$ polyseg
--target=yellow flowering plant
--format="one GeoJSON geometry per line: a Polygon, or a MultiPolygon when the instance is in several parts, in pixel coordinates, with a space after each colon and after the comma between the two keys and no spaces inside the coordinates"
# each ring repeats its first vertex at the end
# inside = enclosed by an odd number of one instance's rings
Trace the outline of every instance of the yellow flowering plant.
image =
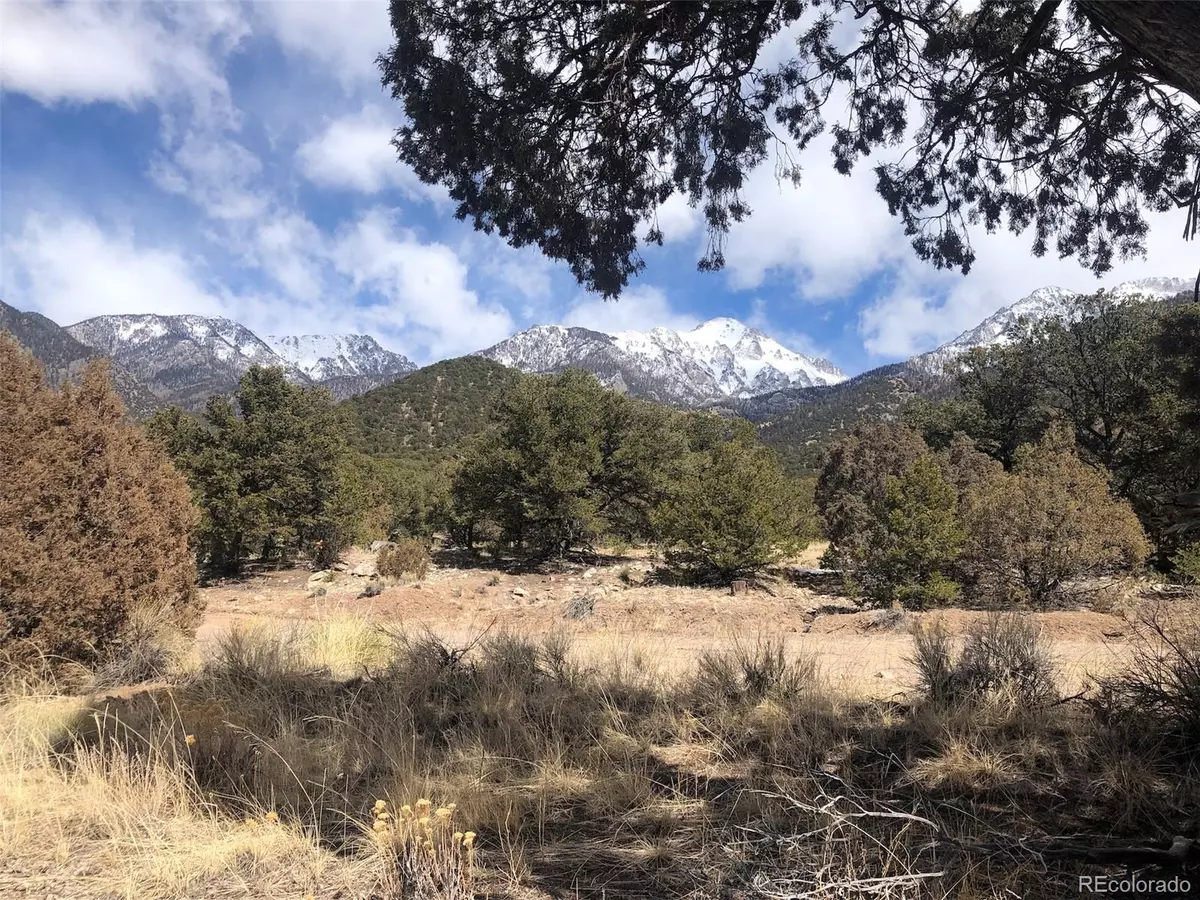
{"type": "Polygon", "coordinates": [[[387,801],[380,799],[373,804],[371,835],[384,854],[388,864],[387,880],[394,896],[434,896],[448,900],[466,900],[473,897],[475,832],[454,830],[456,805],[452,803],[435,809],[431,801],[423,798],[411,806],[405,803],[394,817],[387,801]]]}

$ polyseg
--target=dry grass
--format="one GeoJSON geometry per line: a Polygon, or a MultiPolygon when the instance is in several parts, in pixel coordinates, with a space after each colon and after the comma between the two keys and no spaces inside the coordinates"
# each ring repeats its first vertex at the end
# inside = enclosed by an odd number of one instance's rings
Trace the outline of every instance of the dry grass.
{"type": "MultiPolygon", "coordinates": [[[[9,694],[0,715],[0,895],[107,897],[468,897],[474,885],[494,896],[645,897],[1061,897],[1078,868],[1060,860],[1047,871],[1029,854],[964,850],[1015,833],[1033,838],[1120,829],[1131,839],[1160,838],[1181,827],[1180,812],[1200,799],[1194,764],[1080,704],[1041,706],[988,680],[970,702],[866,702],[841,695],[812,658],[791,655],[771,636],[700,655],[690,667],[665,670],[654,652],[578,653],[561,634],[536,639],[496,630],[453,644],[427,632],[377,629],[363,618],[335,618],[279,629],[260,624],[221,635],[201,664],[165,685],[103,697],[60,697],[44,684],[9,694]]],[[[1044,649],[1035,636],[1021,658],[1044,649]]]]}
{"type": "Polygon", "coordinates": [[[88,747],[71,741],[70,730],[88,711],[88,704],[77,698],[26,697],[8,702],[0,712],[0,860],[0,895],[7,897],[125,897],[129,898],[333,896],[370,881],[378,859],[344,860],[320,848],[311,831],[294,819],[280,819],[268,809],[248,810],[243,822],[225,813],[204,796],[192,778],[184,748],[149,743],[134,753],[111,745],[88,747]]]}

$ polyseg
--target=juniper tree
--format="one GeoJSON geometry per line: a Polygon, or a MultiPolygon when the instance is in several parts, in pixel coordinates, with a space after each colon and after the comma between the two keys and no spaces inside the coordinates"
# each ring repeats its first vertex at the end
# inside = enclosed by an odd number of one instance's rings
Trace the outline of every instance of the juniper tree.
{"type": "Polygon", "coordinates": [[[132,613],[139,607],[160,622],[186,630],[196,627],[203,607],[195,586],[195,567],[188,541],[195,518],[185,482],[163,451],[125,418],[123,406],[108,379],[107,362],[91,362],[78,385],[66,384],[59,392],[48,387],[39,364],[6,335],[0,335],[0,540],[0,649],[19,658],[37,653],[55,663],[72,661],[95,664],[118,652],[129,632],[132,613]]]}
{"type": "Polygon", "coordinates": [[[751,213],[743,193],[748,174],[780,147],[780,174],[798,183],[801,173],[785,146],[803,148],[828,129],[836,172],[847,174],[872,154],[877,192],[908,233],[917,256],[938,266],[969,271],[975,256],[967,226],[1032,232],[1031,252],[1074,257],[1100,275],[1115,258],[1143,251],[1147,229],[1143,209],[1186,208],[1185,234],[1196,233],[1200,178],[1200,4],[1037,0],[854,0],[606,3],[518,0],[391,0],[390,13],[395,43],[379,60],[383,83],[404,106],[407,119],[393,140],[399,156],[426,182],[446,185],[459,217],[518,246],[534,244],[550,257],[567,261],[579,282],[611,298],[643,267],[638,240],[663,241],[655,214],[674,193],[703,211],[710,239],[699,268],[720,269],[726,232],[751,213]],[[762,52],[777,38],[791,46],[780,61],[762,52]]]}

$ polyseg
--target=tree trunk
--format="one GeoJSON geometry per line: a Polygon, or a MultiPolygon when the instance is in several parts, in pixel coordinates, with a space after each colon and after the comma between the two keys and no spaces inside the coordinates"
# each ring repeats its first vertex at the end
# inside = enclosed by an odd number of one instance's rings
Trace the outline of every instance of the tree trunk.
{"type": "Polygon", "coordinates": [[[1158,79],[1200,101],[1200,4],[1192,0],[1162,0],[1155,2],[1140,0],[1077,0],[1077,7],[1095,27],[1117,39],[1158,79]]]}

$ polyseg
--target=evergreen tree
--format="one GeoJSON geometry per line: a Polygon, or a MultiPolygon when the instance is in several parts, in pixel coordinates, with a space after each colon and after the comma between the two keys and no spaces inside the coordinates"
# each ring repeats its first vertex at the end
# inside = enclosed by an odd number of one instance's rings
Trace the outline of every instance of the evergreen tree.
{"type": "Polygon", "coordinates": [[[827,453],[815,488],[815,500],[824,522],[824,530],[831,543],[829,562],[839,566],[845,564],[861,551],[873,528],[884,518],[889,478],[903,476],[929,451],[919,435],[911,429],[899,424],[868,424],[858,426],[848,435],[831,445],[827,453]]]}
{"type": "Polygon", "coordinates": [[[455,475],[452,489],[454,532],[468,544],[487,531],[520,554],[547,555],[591,545],[599,536],[613,532],[627,538],[648,537],[649,513],[671,484],[671,474],[687,447],[672,424],[673,413],[607,391],[588,373],[569,371],[559,376],[525,379],[513,386],[499,405],[494,427],[470,444],[455,475]]]}
{"type": "Polygon", "coordinates": [[[855,586],[874,603],[898,602],[911,607],[942,605],[958,598],[959,586],[951,578],[965,542],[965,534],[959,518],[955,489],[944,480],[938,462],[931,456],[923,456],[902,476],[889,478],[880,520],[868,531],[867,539],[851,558],[850,572],[855,586]]]}
{"type": "Polygon", "coordinates": [[[159,412],[146,424],[150,434],[161,441],[187,476],[202,516],[197,535],[197,556],[214,571],[236,571],[250,558],[282,562],[299,550],[307,550],[328,563],[349,543],[366,504],[366,497],[353,498],[354,483],[345,470],[349,458],[343,426],[330,394],[325,390],[299,387],[288,382],[280,369],[253,367],[243,376],[235,398],[239,416],[229,399],[210,397],[201,425],[172,410],[159,412]]]}
{"type": "Polygon", "coordinates": [[[1150,549],[1141,526],[1128,503],[1112,496],[1104,472],[1085,463],[1075,454],[1069,428],[1055,425],[1038,444],[1021,448],[1011,473],[998,473],[980,483],[966,513],[967,545],[965,565],[984,591],[1001,599],[1045,602],[1066,580],[1091,572],[1135,567],[1143,561],[1150,549]]]}
{"type": "MultiPolygon", "coordinates": [[[[843,174],[882,149],[901,144],[906,151],[873,167],[880,199],[903,223],[917,256],[939,266],[969,270],[974,259],[969,224],[1032,232],[1032,253],[1073,256],[1100,275],[1116,257],[1142,251],[1148,227],[1142,209],[1187,209],[1185,229],[1195,233],[1200,192],[1195,173],[1200,148],[1200,9],[1193,2],[1139,3],[1096,0],[961,3],[957,0],[828,0],[765,2],[550,3],[391,0],[392,47],[380,60],[384,83],[406,109],[395,143],[400,157],[424,182],[445,184],[460,216],[518,246],[534,244],[550,257],[565,260],[582,285],[614,297],[644,265],[639,250],[646,240],[663,241],[656,212],[676,193],[704,215],[710,236],[701,269],[723,266],[723,241],[731,226],[752,214],[743,190],[752,171],[770,160],[773,144],[782,138],[801,150],[830,126],[834,167],[843,174]]],[[[800,179],[794,158],[782,167],[785,177],[800,179]]]]}
{"type": "Polygon", "coordinates": [[[739,423],[728,438],[720,439],[711,419],[695,424],[692,435],[698,446],[688,454],[685,468],[674,490],[655,515],[658,538],[665,551],[667,563],[691,580],[709,583],[727,583],[736,578],[751,576],[804,547],[816,528],[810,505],[803,497],[799,484],[785,475],[774,452],[757,442],[748,423],[739,423]]]}
{"type": "Polygon", "coordinates": [[[1104,293],[1075,299],[1063,320],[1049,319],[1028,328],[1009,344],[968,355],[958,378],[963,397],[956,404],[941,404],[938,412],[915,410],[909,420],[924,419],[926,435],[943,430],[933,422],[953,419],[956,409],[971,408],[976,414],[958,418],[956,425],[969,433],[979,447],[1012,468],[1019,447],[1039,442],[1054,418],[1069,425],[1081,459],[1108,472],[1114,492],[1130,501],[1158,548],[1161,562],[1179,546],[1179,509],[1174,500],[1200,482],[1200,418],[1190,381],[1200,369],[1200,350],[1196,350],[1200,317],[1193,304],[1172,305],[1135,298],[1118,302],[1104,293]]]}

